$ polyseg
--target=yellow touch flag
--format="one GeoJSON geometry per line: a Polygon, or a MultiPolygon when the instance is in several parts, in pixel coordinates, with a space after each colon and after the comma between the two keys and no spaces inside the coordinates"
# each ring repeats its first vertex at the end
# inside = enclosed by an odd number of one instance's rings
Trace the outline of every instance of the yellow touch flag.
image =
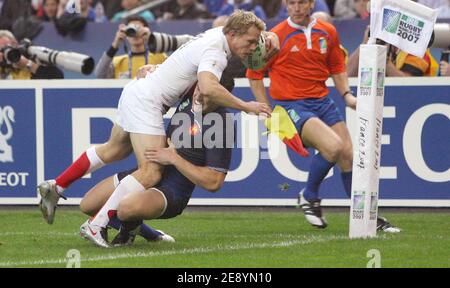
{"type": "Polygon", "coordinates": [[[265,125],[267,128],[269,133],[274,133],[289,147],[301,156],[305,157],[309,156],[309,152],[304,148],[303,144],[296,128],[290,117],[287,112],[282,106],[276,105],[271,114],[271,117],[265,120],[265,125]]]}

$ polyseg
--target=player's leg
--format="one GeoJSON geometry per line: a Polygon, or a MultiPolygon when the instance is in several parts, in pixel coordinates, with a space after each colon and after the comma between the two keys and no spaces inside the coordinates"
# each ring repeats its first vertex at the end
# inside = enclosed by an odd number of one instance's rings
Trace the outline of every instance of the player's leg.
{"type": "Polygon", "coordinates": [[[41,200],[39,206],[44,218],[49,224],[53,224],[55,210],[59,199],[62,195],[64,190],[71,184],[85,175],[93,172],[107,164],[115,161],[123,159],[131,153],[132,149],[129,133],[125,131],[118,125],[114,125],[111,131],[110,137],[108,141],[101,145],[89,148],[74,162],[62,173],[54,180],[48,180],[38,185],[38,191],[41,196],[41,200]]]}
{"type": "Polygon", "coordinates": [[[126,196],[120,203],[117,212],[118,218],[123,221],[132,222],[130,221],[148,220],[155,219],[159,217],[164,213],[167,206],[167,200],[162,192],[155,188],[150,188],[143,192],[139,193],[132,193],[126,196]]]}
{"type": "MultiPolygon", "coordinates": [[[[98,212],[104,205],[112,194],[119,183],[119,179],[123,178],[127,175],[135,171],[135,169],[123,172],[107,178],[103,180],[96,185],[87,192],[82,200],[80,204],[80,209],[83,213],[93,217],[98,213],[98,212]]],[[[140,226],[138,235],[142,236],[144,238],[148,241],[155,241],[162,234],[147,225],[143,223],[140,226]]],[[[116,217],[112,217],[108,223],[107,226],[116,230],[120,229],[122,222],[116,217]]]]}
{"type": "Polygon", "coordinates": [[[85,175],[91,173],[109,163],[124,159],[131,153],[132,149],[129,133],[123,130],[119,125],[115,124],[112,129],[109,140],[105,143],[100,145],[91,147],[88,149],[73,163],[62,173],[55,179],[58,192],[61,193],[71,184],[85,175]]]}
{"type": "MultiPolygon", "coordinates": [[[[119,203],[126,195],[135,192],[143,192],[147,189],[155,185],[161,178],[162,169],[160,165],[146,160],[144,156],[144,151],[149,148],[164,147],[166,142],[165,135],[151,135],[135,133],[131,133],[130,137],[138,164],[138,170],[122,179],[109,199],[92,220],[87,223],[83,224],[80,230],[84,237],[90,240],[100,247],[107,247],[106,239],[102,239],[100,231],[105,230],[109,221],[115,217],[119,203]]],[[[165,134],[163,129],[161,134],[165,134]]]]}
{"type": "Polygon", "coordinates": [[[98,183],[86,193],[80,203],[80,210],[85,214],[92,217],[96,215],[98,212],[104,205],[114,191],[116,186],[114,182],[115,176],[111,176],[98,183]]]}
{"type": "Polygon", "coordinates": [[[127,195],[134,192],[142,192],[158,183],[161,177],[162,168],[159,164],[145,160],[144,151],[149,148],[164,147],[166,142],[165,136],[161,135],[150,135],[131,133],[131,139],[135,155],[138,162],[138,169],[131,174],[123,178],[115,189],[113,193],[91,222],[92,225],[102,227],[106,227],[111,215],[115,215],[120,201],[127,195]]]}
{"type": "MultiPolygon", "coordinates": [[[[133,243],[136,234],[139,234],[140,230],[139,226],[142,226],[143,220],[149,220],[158,218],[164,214],[168,206],[168,201],[164,193],[157,188],[152,188],[142,192],[132,193],[126,196],[120,203],[117,212],[118,217],[123,222],[119,233],[111,243],[112,245],[117,246],[129,245],[133,243]]],[[[175,242],[175,240],[170,236],[159,230],[155,233],[156,237],[151,241],[156,241],[175,242]]]]}
{"type": "Polygon", "coordinates": [[[134,152],[138,163],[138,170],[126,177],[134,177],[145,189],[150,188],[154,186],[160,181],[163,168],[162,166],[154,162],[150,162],[145,158],[144,154],[147,149],[155,148],[159,148],[167,146],[167,142],[165,135],[148,135],[136,133],[130,133],[132,143],[134,152]]]}

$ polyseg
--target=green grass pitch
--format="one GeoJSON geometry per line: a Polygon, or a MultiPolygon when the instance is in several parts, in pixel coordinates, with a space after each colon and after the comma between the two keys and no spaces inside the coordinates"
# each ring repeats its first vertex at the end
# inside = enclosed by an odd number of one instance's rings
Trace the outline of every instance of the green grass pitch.
{"type": "Polygon", "coordinates": [[[366,253],[371,249],[378,249],[381,257],[381,267],[450,267],[450,224],[448,211],[432,212],[393,212],[381,214],[403,229],[402,233],[393,235],[380,232],[377,238],[368,240],[348,240],[348,213],[325,211],[329,224],[328,229],[318,230],[308,224],[299,210],[293,209],[237,211],[233,208],[229,212],[189,210],[175,219],[146,222],[156,229],[160,229],[176,238],[177,243],[150,243],[138,237],[133,246],[107,249],[98,248],[78,236],[78,228],[87,218],[75,209],[61,209],[57,211],[55,222],[52,226],[45,223],[37,209],[8,209],[0,211],[0,268],[9,267],[66,267],[66,254],[71,249],[77,249],[81,256],[81,267],[285,267],[356,267],[365,268],[371,259],[366,253]]]}

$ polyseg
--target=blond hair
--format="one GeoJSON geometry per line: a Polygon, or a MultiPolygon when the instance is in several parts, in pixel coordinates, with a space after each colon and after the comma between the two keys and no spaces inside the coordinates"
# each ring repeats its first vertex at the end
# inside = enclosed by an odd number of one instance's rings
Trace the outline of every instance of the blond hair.
{"type": "Polygon", "coordinates": [[[223,33],[226,34],[230,32],[234,32],[238,34],[238,35],[242,35],[246,33],[253,26],[257,28],[258,30],[263,31],[266,29],[266,24],[253,13],[248,11],[240,10],[236,10],[229,18],[223,28],[223,33]]]}
{"type": "Polygon", "coordinates": [[[7,38],[14,42],[17,41],[13,34],[10,31],[6,30],[0,30],[0,38],[7,38]]]}

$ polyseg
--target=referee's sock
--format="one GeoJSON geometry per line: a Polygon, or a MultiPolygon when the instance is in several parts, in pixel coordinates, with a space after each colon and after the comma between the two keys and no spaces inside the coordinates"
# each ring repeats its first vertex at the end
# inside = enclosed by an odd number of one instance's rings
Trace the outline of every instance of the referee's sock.
{"type": "Polygon", "coordinates": [[[335,163],[331,163],[326,160],[319,152],[313,158],[310,167],[309,175],[307,181],[305,189],[303,195],[306,200],[314,200],[319,199],[319,189],[320,185],[328,173],[331,168],[335,165],[335,163]]]}

